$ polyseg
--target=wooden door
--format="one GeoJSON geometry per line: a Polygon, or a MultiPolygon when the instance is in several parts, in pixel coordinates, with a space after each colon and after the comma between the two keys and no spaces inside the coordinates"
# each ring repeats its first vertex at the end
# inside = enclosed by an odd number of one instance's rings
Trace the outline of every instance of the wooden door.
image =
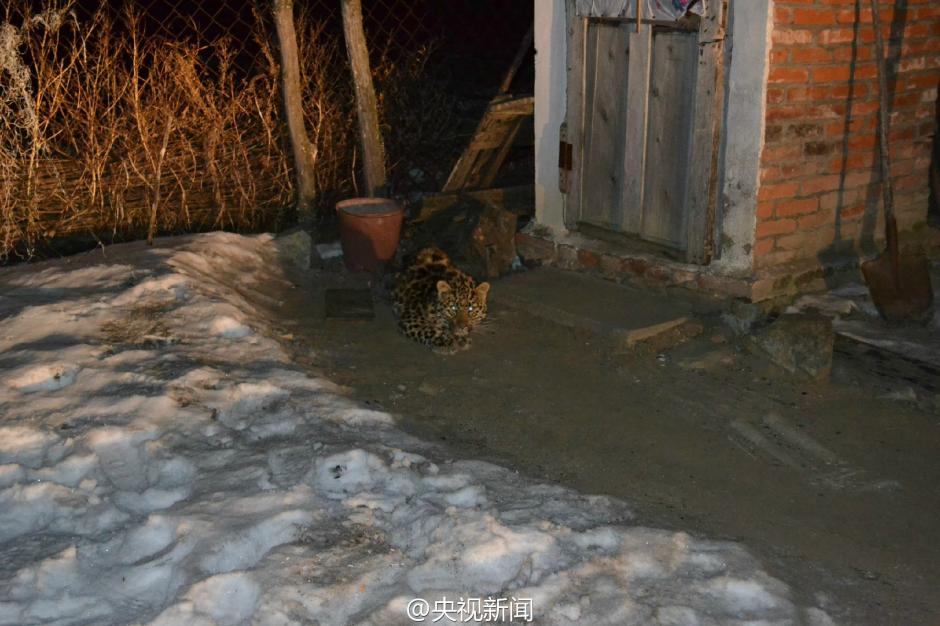
{"type": "Polygon", "coordinates": [[[719,120],[721,113],[722,6],[718,1],[707,18],[670,23],[643,22],[638,30],[635,21],[577,17],[572,0],[569,4],[568,93],[565,140],[572,144],[572,159],[566,218],[571,228],[588,226],[653,243],[697,264],[710,261],[714,221],[719,120]]]}

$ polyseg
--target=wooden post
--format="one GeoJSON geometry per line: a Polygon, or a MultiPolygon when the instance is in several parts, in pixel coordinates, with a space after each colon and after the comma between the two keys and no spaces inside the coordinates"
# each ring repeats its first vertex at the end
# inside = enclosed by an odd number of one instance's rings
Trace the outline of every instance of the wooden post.
{"type": "Polygon", "coordinates": [[[306,131],[303,115],[302,95],[299,60],[293,12],[293,0],[273,0],[273,14],[280,50],[283,103],[292,150],[297,188],[297,207],[299,221],[308,225],[312,222],[316,187],[314,171],[317,148],[310,141],[306,131]]]}
{"type": "Polygon", "coordinates": [[[377,104],[372,78],[362,19],[361,0],[342,0],[342,13],[346,45],[354,80],[363,162],[364,181],[368,196],[375,196],[384,193],[386,184],[385,155],[379,126],[377,104]]]}

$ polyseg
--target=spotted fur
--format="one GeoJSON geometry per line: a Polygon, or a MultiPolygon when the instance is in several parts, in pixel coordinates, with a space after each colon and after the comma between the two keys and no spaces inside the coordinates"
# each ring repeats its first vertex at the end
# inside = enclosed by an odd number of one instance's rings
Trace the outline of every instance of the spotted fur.
{"type": "Polygon", "coordinates": [[[419,253],[414,263],[399,275],[392,295],[395,313],[398,317],[400,330],[408,337],[432,348],[437,352],[450,354],[470,347],[469,332],[485,320],[487,312],[487,297],[490,286],[487,282],[476,285],[472,278],[453,266],[447,255],[437,248],[426,248],[419,253]]]}

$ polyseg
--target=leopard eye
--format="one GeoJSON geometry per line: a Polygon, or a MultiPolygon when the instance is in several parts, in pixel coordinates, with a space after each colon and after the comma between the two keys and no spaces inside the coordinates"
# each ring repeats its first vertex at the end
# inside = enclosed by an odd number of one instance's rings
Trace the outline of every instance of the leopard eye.
{"type": "Polygon", "coordinates": [[[468,311],[472,312],[474,310],[474,306],[472,304],[468,306],[468,311]]]}

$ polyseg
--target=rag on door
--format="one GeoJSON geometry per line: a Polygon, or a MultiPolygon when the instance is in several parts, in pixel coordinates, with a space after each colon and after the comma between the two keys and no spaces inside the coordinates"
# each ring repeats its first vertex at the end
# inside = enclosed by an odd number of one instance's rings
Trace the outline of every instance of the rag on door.
{"type": "MultiPolygon", "coordinates": [[[[643,19],[670,21],[678,20],[689,12],[705,16],[706,8],[706,0],[638,0],[641,4],[641,15],[643,19]]],[[[576,10],[578,15],[584,17],[619,18],[635,19],[637,10],[637,0],[576,0],[576,10]]]]}

